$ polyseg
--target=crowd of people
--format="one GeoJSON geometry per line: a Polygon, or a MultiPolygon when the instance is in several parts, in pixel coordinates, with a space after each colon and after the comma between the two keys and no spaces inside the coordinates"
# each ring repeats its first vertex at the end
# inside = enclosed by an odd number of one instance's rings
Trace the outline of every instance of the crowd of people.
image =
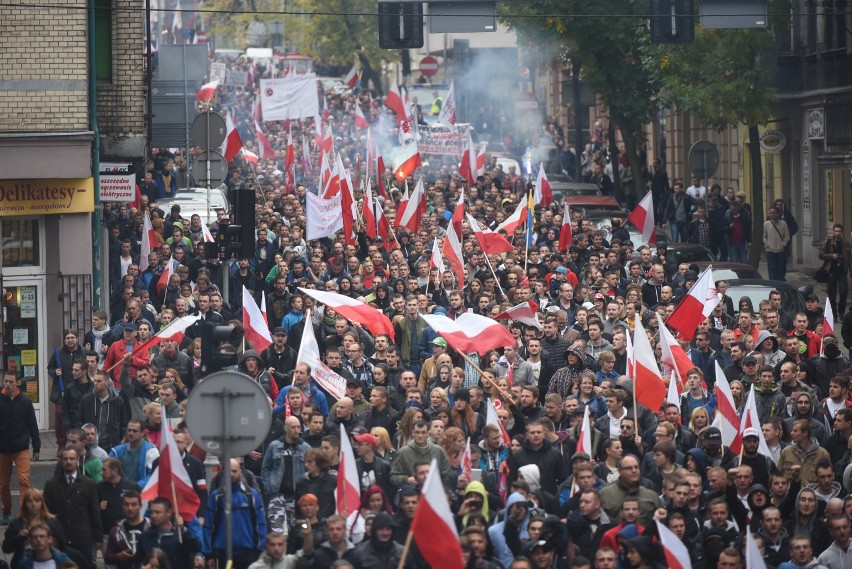
{"type": "MultiPolygon", "coordinates": [[[[852,344],[852,322],[844,322],[842,339],[824,331],[819,297],[809,297],[802,313],[785,311],[781,292],[733,305],[722,281],[715,283],[722,300],[683,348],[691,363],[678,398],[652,410],[636,404],[627,366],[630,342],[638,318],[648,332],[662,378],[673,372],[663,361],[656,315],[665,321],[697,280],[697,268],[668,260],[665,248],[634,244],[622,227],[607,235],[591,226],[579,210],[571,212],[571,245],[560,247],[563,204],[536,205],[530,240],[523,224],[507,236],[516,250],[485,256],[467,219],[459,227],[464,270],[439,272],[430,261],[434,241],[441,245],[460,206],[482,226],[495,230],[526,197],[532,181],[489,158],[473,185],[459,175],[458,156],[430,156],[422,168],[427,208],[415,232],[395,225],[400,199],[416,183],[366,165],[368,133],[354,124],[358,104],[388,154],[400,128],[397,118],[373,92],[341,94],[326,94],[322,129],[309,120],[262,124],[276,155],[253,164],[240,154],[229,167],[228,194],[253,191],[257,199],[254,255],[215,255],[205,247],[201,216],[182,217],[179,205],[162,210],[157,203],[192,183],[185,156],[156,148],[139,175],[138,201],[109,208],[109,303],[93,312],[91,330],[68,330],[49,363],[59,460],[55,475],[42,490],[29,486],[29,450],[38,461],[41,445],[33,411],[14,372],[6,371],[0,401],[0,496],[11,568],[93,567],[99,549],[108,567],[156,569],[225,566],[224,485],[232,484],[234,565],[239,569],[382,567],[429,567],[416,542],[403,550],[430,469],[436,464],[456,526],[465,566],[472,569],[650,568],[666,566],[657,523],[663,524],[687,546],[693,568],[743,568],[745,536],[752,533],[767,567],[839,569],[852,562],[851,368],[840,347],[852,344]],[[263,445],[226,465],[208,485],[202,463],[206,457],[184,422],[189,392],[201,382],[202,343],[196,328],[140,351],[139,347],[175,319],[195,313],[208,323],[231,324],[238,368],[266,390],[275,418],[263,445]],[[362,201],[368,182],[394,232],[372,239],[359,220],[354,244],[341,233],[306,242],[305,195],[319,190],[319,148],[314,133],[331,125],[335,148],[355,181],[355,198],[362,201]],[[531,300],[539,325],[505,322],[516,342],[491,352],[459,354],[419,316],[436,313],[455,319],[467,312],[491,317],[531,300]],[[189,517],[178,514],[169,496],[143,503],[140,493],[157,467],[161,437],[171,431],[201,506],[189,517]],[[752,390],[760,422],[743,430],[740,455],[722,443],[716,368],[727,378],[739,417],[752,390]],[[302,293],[301,288],[334,292],[374,306],[392,321],[395,334],[376,334],[302,293]],[[338,513],[335,495],[342,427],[357,456],[361,508],[338,513]],[[311,325],[325,364],[346,381],[345,397],[334,398],[297,354],[306,327],[311,325]],[[242,319],[244,287],[267,309],[270,346],[254,346],[246,337],[242,319]],[[283,167],[289,133],[302,160],[289,184],[283,167]],[[147,259],[139,259],[145,211],[157,236],[147,259]],[[19,515],[13,518],[9,479],[14,463],[21,489],[19,515]],[[158,286],[163,270],[172,271],[167,284],[158,286]],[[493,403],[498,421],[486,420],[493,403]]],[[[712,211],[724,202],[735,213],[747,206],[739,197],[712,190],[679,203],[664,226],[674,240],[689,232],[683,216],[712,211]]],[[[257,151],[251,117],[256,87],[220,90],[212,104],[235,115],[246,149],[257,151]]],[[[835,315],[844,316],[850,251],[840,232],[823,245],[839,300],[831,299],[835,315]]],[[[536,133],[538,140],[562,136],[552,123],[536,133]]],[[[229,216],[222,210],[208,228],[215,237],[229,216]]],[[[729,243],[726,255],[738,261],[737,243],[729,243]]],[[[780,205],[769,222],[790,215],[780,205]]],[[[674,197],[685,189],[674,181],[674,197]]]]}

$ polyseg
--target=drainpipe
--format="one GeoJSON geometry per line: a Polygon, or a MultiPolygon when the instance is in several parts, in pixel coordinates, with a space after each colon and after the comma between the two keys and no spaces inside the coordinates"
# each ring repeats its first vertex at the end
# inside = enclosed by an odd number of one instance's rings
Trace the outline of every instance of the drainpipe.
{"type": "Polygon", "coordinates": [[[89,124],[93,134],[92,155],[92,172],[94,191],[94,211],[91,218],[92,242],[92,308],[101,308],[101,207],[99,193],[99,155],[100,149],[99,130],[97,117],[96,60],[96,36],[95,31],[96,9],[95,0],[87,0],[88,28],[88,58],[89,66],[88,89],[89,124]]]}

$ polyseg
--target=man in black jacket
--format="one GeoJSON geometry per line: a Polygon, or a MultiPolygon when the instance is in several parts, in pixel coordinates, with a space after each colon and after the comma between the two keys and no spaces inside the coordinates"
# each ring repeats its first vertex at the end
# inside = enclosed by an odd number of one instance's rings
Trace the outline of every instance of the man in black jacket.
{"type": "Polygon", "coordinates": [[[534,464],[539,467],[541,488],[554,495],[559,485],[568,475],[567,467],[559,452],[553,448],[545,438],[545,430],[541,422],[535,420],[527,424],[527,438],[523,443],[522,449],[516,453],[509,456],[508,463],[510,471],[508,483],[510,484],[517,479],[519,467],[528,464],[534,464]]]}
{"type": "Polygon", "coordinates": [[[105,530],[114,526],[125,517],[123,507],[123,497],[127,491],[141,492],[139,486],[133,481],[123,477],[123,467],[121,461],[115,458],[106,458],[103,463],[101,470],[103,480],[97,484],[99,500],[102,507],[101,514],[102,526],[105,530]]]}
{"type": "Polygon", "coordinates": [[[392,488],[390,482],[391,465],[375,454],[374,449],[377,442],[375,437],[367,431],[353,437],[353,442],[358,459],[356,463],[362,494],[371,486],[376,485],[383,489],[386,496],[391,496],[392,488]]]}
{"type": "Polygon", "coordinates": [[[93,558],[93,547],[101,543],[103,531],[99,499],[96,484],[84,476],[79,475],[78,468],[79,460],[77,451],[69,447],[60,451],[61,472],[46,482],[44,490],[45,505],[60,520],[69,546],[77,550],[87,560],[93,558]]]}
{"type": "Polygon", "coordinates": [[[260,357],[267,365],[267,369],[273,376],[280,389],[287,384],[287,375],[294,370],[297,358],[297,353],[293,348],[287,345],[287,331],[281,326],[274,328],[272,333],[274,342],[260,353],[260,357]]]}
{"type": "Polygon", "coordinates": [[[20,488],[22,495],[29,487],[30,461],[29,448],[31,443],[33,448],[32,461],[39,461],[40,441],[38,426],[32,402],[18,387],[20,379],[16,372],[6,369],[3,378],[3,389],[0,393],[0,499],[2,499],[2,515],[0,523],[7,524],[11,521],[12,500],[10,490],[10,483],[13,463],[16,469],[20,488]]]}

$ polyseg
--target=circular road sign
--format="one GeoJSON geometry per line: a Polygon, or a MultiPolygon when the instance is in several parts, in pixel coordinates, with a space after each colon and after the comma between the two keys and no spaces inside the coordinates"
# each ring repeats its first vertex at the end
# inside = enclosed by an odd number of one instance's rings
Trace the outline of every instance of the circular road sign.
{"type": "Polygon", "coordinates": [[[202,151],[193,159],[192,172],[193,176],[202,186],[216,187],[220,185],[225,181],[228,171],[227,163],[223,155],[217,151],[212,150],[210,151],[202,151]],[[208,162],[210,175],[208,179],[208,162]]]}
{"type": "Polygon", "coordinates": [[[202,149],[219,148],[225,140],[227,129],[225,119],[219,114],[212,111],[206,111],[196,116],[191,127],[191,134],[194,144],[202,149]]]}
{"type": "Polygon", "coordinates": [[[706,140],[700,140],[693,144],[689,151],[688,158],[688,164],[693,175],[705,181],[714,175],[719,165],[719,153],[716,145],[706,140]]]}
{"type": "Polygon", "coordinates": [[[439,67],[438,61],[435,57],[431,56],[426,56],[421,59],[420,64],[420,71],[423,76],[427,77],[431,77],[437,74],[439,67]]]}
{"type": "Polygon", "coordinates": [[[269,431],[272,421],[272,410],[268,402],[268,398],[263,388],[249,377],[241,373],[224,371],[211,374],[193,389],[189,398],[186,415],[187,426],[196,442],[207,452],[217,456],[224,455],[224,444],[226,432],[230,435],[231,443],[230,456],[235,457],[249,453],[262,443],[269,431]],[[230,417],[229,425],[225,425],[225,415],[230,417]],[[224,412],[227,404],[228,412],[224,412]]]}

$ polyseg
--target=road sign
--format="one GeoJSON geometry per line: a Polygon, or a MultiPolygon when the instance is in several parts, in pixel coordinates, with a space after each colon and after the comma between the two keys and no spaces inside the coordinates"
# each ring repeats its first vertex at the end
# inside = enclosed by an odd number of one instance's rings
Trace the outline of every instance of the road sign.
{"type": "Polygon", "coordinates": [[[192,170],[193,177],[204,187],[217,187],[224,183],[228,172],[227,163],[223,155],[217,151],[212,150],[210,151],[203,151],[198,154],[193,161],[192,170]],[[208,164],[209,166],[209,178],[208,175],[208,164]]]}
{"type": "Polygon", "coordinates": [[[702,179],[706,180],[714,175],[719,165],[719,153],[716,145],[706,140],[700,140],[693,144],[689,151],[688,158],[688,164],[693,175],[702,179]]]}
{"type": "Polygon", "coordinates": [[[439,64],[437,59],[432,56],[426,56],[421,59],[420,64],[420,71],[423,76],[428,77],[433,77],[437,72],[439,68],[439,64]]]}
{"type": "Polygon", "coordinates": [[[219,148],[225,140],[227,129],[225,119],[219,114],[212,111],[206,111],[196,116],[192,123],[191,130],[192,139],[195,145],[203,149],[219,148]]]}
{"type": "Polygon", "coordinates": [[[186,420],[191,434],[199,446],[208,453],[218,456],[224,456],[226,439],[230,441],[230,456],[241,456],[254,450],[267,437],[272,421],[272,413],[266,393],[261,386],[245,374],[234,372],[217,372],[209,376],[192,390],[187,407],[186,420]]]}

